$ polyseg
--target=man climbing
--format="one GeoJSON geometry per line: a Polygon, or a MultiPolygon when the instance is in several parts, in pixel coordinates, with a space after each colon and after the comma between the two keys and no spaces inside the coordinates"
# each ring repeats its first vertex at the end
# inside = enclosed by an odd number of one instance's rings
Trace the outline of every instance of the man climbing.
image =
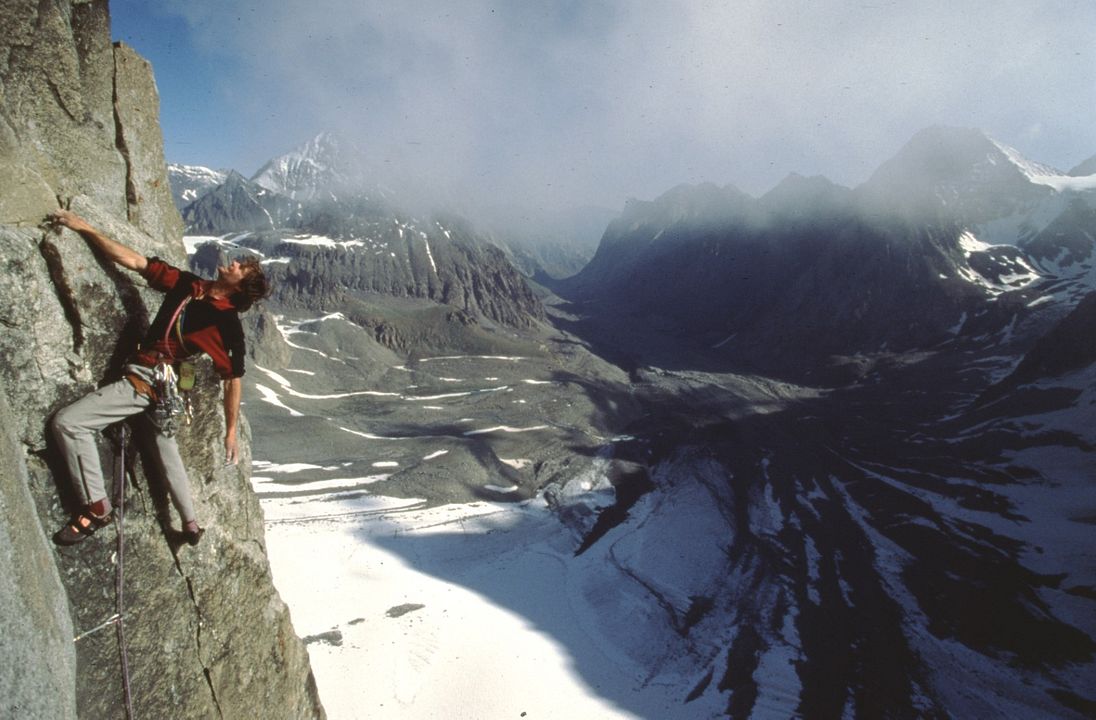
{"type": "MultiPolygon", "coordinates": [[[[148,258],[99,232],[76,213],[58,209],[49,219],[80,234],[111,261],[143,276],[150,286],[167,294],[138,350],[128,361],[123,379],[102,387],[58,412],[52,421],[53,430],[82,508],[54,536],[55,542],[64,546],[79,543],[113,520],[112,506],[107,496],[94,433],[151,407],[160,423],[174,411],[168,400],[176,396],[174,365],[199,351],[209,355],[222,381],[226,432],[224,442],[227,463],[235,464],[238,460],[237,427],[246,342],[238,314],[269,293],[269,284],[257,260],[235,261],[218,269],[217,279],[208,281],[174,267],[157,258],[148,258]]],[[[155,431],[155,446],[169,494],[183,522],[182,539],[195,546],[204,532],[196,520],[185,469],[172,431],[155,431]]]]}

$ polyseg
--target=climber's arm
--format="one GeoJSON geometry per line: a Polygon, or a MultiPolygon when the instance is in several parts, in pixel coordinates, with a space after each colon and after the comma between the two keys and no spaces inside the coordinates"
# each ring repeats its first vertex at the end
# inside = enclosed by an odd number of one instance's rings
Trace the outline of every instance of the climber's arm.
{"type": "Polygon", "coordinates": [[[112,261],[128,269],[139,272],[143,271],[146,267],[148,262],[145,256],[118,242],[102,234],[78,215],[68,210],[61,209],[54,212],[51,216],[51,220],[56,223],[67,227],[80,234],[112,261]]]}

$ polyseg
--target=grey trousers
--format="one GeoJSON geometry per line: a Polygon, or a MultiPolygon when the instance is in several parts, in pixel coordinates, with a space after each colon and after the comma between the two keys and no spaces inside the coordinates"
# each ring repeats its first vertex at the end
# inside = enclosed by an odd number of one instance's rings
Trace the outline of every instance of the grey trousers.
{"type": "MultiPolygon", "coordinates": [[[[107,497],[95,434],[110,425],[144,411],[150,403],[149,399],[137,393],[129,381],[124,378],[91,393],[56,413],[52,422],[52,427],[75,490],[85,505],[107,497]]],[[[184,523],[196,520],[186,471],[175,438],[163,436],[145,421],[155,444],[155,454],[160,463],[163,476],[166,480],[170,497],[184,523]]],[[[139,365],[128,365],[125,372],[137,374],[151,382],[153,370],[139,365]]]]}

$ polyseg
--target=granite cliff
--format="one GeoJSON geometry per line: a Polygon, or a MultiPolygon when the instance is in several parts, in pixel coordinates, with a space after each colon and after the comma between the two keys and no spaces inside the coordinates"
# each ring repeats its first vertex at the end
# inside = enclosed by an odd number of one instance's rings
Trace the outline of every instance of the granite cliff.
{"type": "MultiPolygon", "coordinates": [[[[65,520],[72,500],[46,428],[53,412],[114,376],[158,301],[139,278],[96,256],[78,234],[47,229],[42,222],[59,204],[69,206],[114,237],[144,253],[184,264],[181,221],[168,189],[158,118],[158,95],[150,66],[129,47],[110,43],[110,13],[106,0],[13,0],[2,5],[5,32],[0,47],[0,253],[0,503],[5,519],[0,529],[0,716],[26,718],[123,717],[124,709],[118,641],[112,625],[73,640],[115,613],[116,527],[107,528],[82,545],[57,551],[48,535],[65,520]]],[[[125,629],[135,713],[147,718],[323,717],[305,649],[294,633],[287,610],[272,585],[265,549],[262,514],[249,485],[250,432],[243,422],[241,464],[222,467],[223,420],[217,383],[209,365],[201,365],[195,423],[179,435],[200,519],[209,531],[195,549],[172,542],[164,492],[152,468],[139,456],[129,476],[125,530],[125,629]]],[[[103,441],[104,469],[111,469],[109,442],[103,441]]]]}

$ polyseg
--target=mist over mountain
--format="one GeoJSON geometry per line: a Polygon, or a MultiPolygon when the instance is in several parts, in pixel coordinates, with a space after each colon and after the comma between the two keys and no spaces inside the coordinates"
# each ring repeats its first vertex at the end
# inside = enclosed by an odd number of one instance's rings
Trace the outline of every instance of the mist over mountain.
{"type": "Polygon", "coordinates": [[[1091,231],[1096,195],[1085,189],[1088,178],[1074,178],[1029,161],[972,129],[932,128],[919,134],[854,191],[822,179],[791,176],[757,201],[731,187],[681,186],[653,201],[632,203],[609,227],[594,259],[578,276],[556,286],[560,293],[580,303],[598,303],[621,309],[607,324],[645,326],[653,332],[644,343],[651,348],[683,344],[710,362],[744,362],[775,370],[816,372],[840,358],[864,353],[930,347],[962,337],[1001,332],[1034,332],[1065,312],[1062,305],[1035,303],[1048,289],[1075,302],[1094,287],[1094,249],[1091,231]]]}
{"type": "MultiPolygon", "coordinates": [[[[257,373],[245,390],[261,467],[296,468],[292,479],[261,475],[255,486],[287,547],[316,541],[336,507],[354,529],[416,572],[465,587],[521,618],[566,651],[567,666],[618,712],[643,717],[1086,717],[1094,708],[1096,567],[1091,518],[1096,514],[1093,323],[1096,276],[1096,178],[1048,168],[972,129],[933,127],[919,133],[856,189],[793,173],[758,199],[732,186],[680,185],[649,201],[631,201],[618,216],[591,210],[547,235],[574,241],[604,223],[596,253],[576,275],[551,277],[545,255],[525,257],[521,244],[540,237],[521,212],[500,212],[492,222],[441,211],[423,220],[378,185],[349,185],[354,169],[329,166],[350,157],[313,144],[263,167],[264,184],[236,175],[185,208],[192,266],[210,274],[226,254],[258,253],[280,288],[251,325],[257,373]],[[426,535],[451,521],[421,514],[420,506],[458,517],[493,502],[485,534],[426,535]],[[533,592],[522,567],[567,595],[533,592]],[[398,532],[377,523],[380,502],[400,522],[398,532]],[[609,671],[606,651],[622,659],[609,671]]],[[[343,670],[334,706],[357,709],[363,700],[355,668],[374,650],[358,619],[340,616],[301,591],[293,612],[318,617],[309,637],[351,639],[322,653],[343,670]]],[[[422,616],[431,638],[445,636],[448,619],[422,616]]],[[[314,564],[280,556],[302,584],[314,564]]],[[[556,269],[578,262],[563,252],[556,269]]]]}
{"type": "Polygon", "coordinates": [[[1096,175],[1096,154],[1076,166],[1069,171],[1067,175],[1078,177],[1083,177],[1096,175]]]}
{"type": "Polygon", "coordinates": [[[729,184],[673,184],[762,157],[769,168],[803,155],[798,136],[850,168],[890,128],[946,107],[964,117],[1007,117],[1047,140],[1076,119],[1091,25],[1076,2],[1065,34],[1050,4],[941,4],[923,10],[798,3],[795,24],[784,4],[491,3],[450,8],[428,3],[268,4],[247,9],[229,2],[129,3],[166,21],[153,47],[208,45],[219,62],[182,65],[194,99],[234,93],[215,113],[264,108],[260,118],[199,126],[253,131],[268,118],[292,126],[335,114],[375,146],[325,134],[264,164],[255,176],[173,165],[169,196],[153,64],[110,36],[122,2],[15,0],[3,4],[0,220],[0,508],[0,718],[559,718],[711,720],[998,718],[1077,720],[1096,717],[1096,170],[1091,159],[1065,173],[973,129],[932,127],[918,133],[858,188],[793,173],[759,198],[729,184]],[[61,204],[134,251],[212,276],[230,256],[257,256],[275,291],[248,313],[237,465],[226,461],[224,387],[208,358],[196,357],[189,418],[176,435],[205,535],[197,547],[181,543],[157,458],[99,444],[115,458],[116,521],[76,547],[51,548],[47,534],[75,507],[49,420],[61,408],[118,377],[163,297],[103,255],[100,242],[45,221],[61,204]],[[572,182],[592,197],[617,174],[670,189],[615,213],[589,209],[541,213],[572,182]],[[465,178],[496,205],[521,194],[527,207],[482,208],[433,194],[434,179],[465,178]],[[255,65],[234,71],[234,51],[255,65]]]}
{"type": "Polygon", "coordinates": [[[1052,188],[1032,181],[1032,176],[1062,174],[1026,160],[992,140],[979,130],[962,128],[933,127],[916,134],[894,157],[883,163],[858,190],[864,202],[883,211],[896,211],[918,221],[946,219],[969,223],[981,222],[1012,213],[1026,206],[1035,204],[1053,194],[1052,188]]]}
{"type": "Polygon", "coordinates": [[[619,215],[619,211],[595,206],[586,206],[550,211],[544,209],[532,210],[511,206],[478,209],[472,215],[492,240],[507,252],[512,262],[529,277],[551,280],[574,275],[586,265],[594,254],[608,224],[619,215]]]}
{"type": "Polygon", "coordinates": [[[465,226],[474,217],[479,241],[495,245],[528,277],[562,278],[577,273],[591,258],[607,223],[618,214],[614,210],[590,206],[559,209],[520,207],[516,205],[470,206],[464,201],[444,195],[430,196],[428,190],[408,191],[414,183],[400,177],[398,169],[383,178],[375,177],[370,153],[340,133],[323,132],[291,151],[267,161],[249,180],[236,171],[223,172],[197,167],[174,165],[168,167],[176,203],[191,234],[219,235],[247,230],[295,229],[348,238],[371,223],[357,221],[369,214],[459,218],[465,226]]]}
{"type": "Polygon", "coordinates": [[[298,148],[270,160],[259,169],[251,179],[252,182],[272,192],[297,200],[333,199],[342,193],[356,193],[364,191],[368,187],[367,160],[364,151],[351,141],[339,134],[326,132],[321,133],[298,148]]]}
{"type": "Polygon", "coordinates": [[[211,244],[193,255],[194,266],[211,276],[226,254],[257,253],[274,282],[276,301],[283,306],[343,310],[390,346],[406,350],[413,337],[426,344],[429,336],[446,343],[452,325],[464,327],[481,321],[521,327],[544,317],[542,305],[503,252],[462,218],[440,212],[424,222],[400,207],[390,193],[367,183],[358,163],[361,153],[336,135],[321,134],[295,151],[269,161],[251,180],[231,171],[222,183],[181,209],[193,248],[203,241],[211,244]],[[399,310],[404,324],[384,319],[396,301],[413,304],[399,310]],[[451,315],[436,316],[445,307],[451,315]]]}

